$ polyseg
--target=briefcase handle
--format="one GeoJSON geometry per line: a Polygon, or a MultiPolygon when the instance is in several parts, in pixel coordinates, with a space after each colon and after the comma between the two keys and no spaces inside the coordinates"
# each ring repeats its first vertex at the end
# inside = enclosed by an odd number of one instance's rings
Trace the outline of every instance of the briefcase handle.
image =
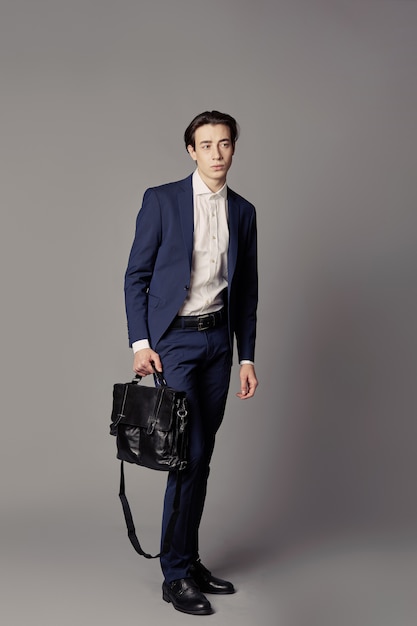
{"type": "MultiPolygon", "coordinates": [[[[155,367],[154,362],[151,362],[154,371],[154,375],[155,385],[157,387],[167,386],[167,383],[163,375],[163,372],[159,372],[155,367]]],[[[136,374],[135,379],[134,377],[133,382],[138,383],[141,381],[142,377],[138,374],[136,374]]]]}

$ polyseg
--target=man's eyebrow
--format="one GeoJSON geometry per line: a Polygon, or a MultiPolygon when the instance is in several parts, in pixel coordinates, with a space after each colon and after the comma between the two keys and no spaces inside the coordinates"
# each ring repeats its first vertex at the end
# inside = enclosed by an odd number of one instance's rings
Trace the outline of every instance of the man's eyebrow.
{"type": "MultiPolygon", "coordinates": [[[[199,145],[207,144],[211,144],[214,142],[211,140],[203,140],[199,142],[199,145]]],[[[218,143],[229,142],[231,141],[230,138],[226,137],[221,139],[220,139],[218,143]]]]}

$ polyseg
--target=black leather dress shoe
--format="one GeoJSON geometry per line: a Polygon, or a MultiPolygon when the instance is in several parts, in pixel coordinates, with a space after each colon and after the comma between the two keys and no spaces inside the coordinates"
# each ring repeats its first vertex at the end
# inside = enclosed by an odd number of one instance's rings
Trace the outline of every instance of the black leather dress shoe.
{"type": "Polygon", "coordinates": [[[208,569],[198,560],[193,563],[190,568],[190,574],[198,586],[198,587],[202,593],[221,594],[231,594],[235,593],[235,588],[231,582],[214,577],[208,569]]]}
{"type": "Polygon", "coordinates": [[[212,614],[213,610],[210,603],[201,591],[192,578],[181,578],[170,583],[164,582],[162,587],[163,595],[163,599],[167,602],[171,602],[176,610],[193,615],[205,615],[212,614]]]}

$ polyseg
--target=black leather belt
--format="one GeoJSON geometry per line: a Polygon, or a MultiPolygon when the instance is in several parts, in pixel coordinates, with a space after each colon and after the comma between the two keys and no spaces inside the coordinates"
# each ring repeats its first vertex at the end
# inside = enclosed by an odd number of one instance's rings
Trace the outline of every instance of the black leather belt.
{"type": "Polygon", "coordinates": [[[171,328],[178,329],[192,328],[199,331],[203,331],[222,325],[226,320],[224,309],[215,312],[198,316],[177,316],[171,325],[171,328]]]}

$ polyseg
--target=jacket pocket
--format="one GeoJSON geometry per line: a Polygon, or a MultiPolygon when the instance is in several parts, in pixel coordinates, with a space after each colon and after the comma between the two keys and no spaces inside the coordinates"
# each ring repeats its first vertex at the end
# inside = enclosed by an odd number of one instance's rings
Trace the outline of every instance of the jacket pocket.
{"type": "Polygon", "coordinates": [[[163,302],[163,300],[157,296],[154,295],[150,293],[148,293],[148,299],[149,307],[155,309],[163,302]]]}

